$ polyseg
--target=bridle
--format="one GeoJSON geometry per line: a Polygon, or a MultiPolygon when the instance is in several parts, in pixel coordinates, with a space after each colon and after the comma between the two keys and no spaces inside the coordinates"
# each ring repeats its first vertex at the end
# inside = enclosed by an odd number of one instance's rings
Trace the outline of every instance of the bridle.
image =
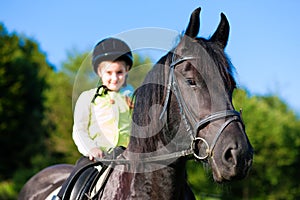
{"type": "Polygon", "coordinates": [[[182,119],[184,123],[186,129],[191,139],[191,148],[186,150],[185,150],[183,154],[192,154],[196,159],[201,160],[205,160],[213,156],[213,151],[218,140],[220,136],[227,126],[231,123],[235,121],[241,122],[242,126],[243,124],[240,112],[233,110],[226,110],[213,113],[205,117],[199,121],[195,120],[193,116],[187,106],[184,100],[180,90],[178,86],[178,81],[175,75],[175,67],[179,64],[185,61],[189,60],[198,59],[195,57],[189,57],[191,56],[182,57],[176,60],[174,59],[174,55],[173,53],[172,61],[170,65],[170,69],[167,88],[166,97],[164,102],[164,106],[160,116],[161,120],[166,111],[170,97],[171,89],[176,97],[182,119]],[[200,137],[196,137],[197,132],[205,127],[209,122],[229,118],[222,125],[219,129],[215,136],[213,141],[210,145],[204,138],[200,137]],[[196,144],[199,142],[203,142],[206,148],[205,152],[203,156],[198,155],[196,152],[197,151],[196,144]],[[192,123],[187,119],[192,119],[193,123],[192,123]]]}

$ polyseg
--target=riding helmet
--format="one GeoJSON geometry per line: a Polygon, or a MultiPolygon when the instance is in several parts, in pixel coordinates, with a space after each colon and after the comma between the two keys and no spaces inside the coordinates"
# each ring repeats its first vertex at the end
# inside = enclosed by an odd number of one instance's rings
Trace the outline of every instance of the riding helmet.
{"type": "Polygon", "coordinates": [[[105,61],[114,61],[121,60],[127,62],[125,63],[129,65],[129,70],[131,69],[133,62],[133,58],[132,53],[128,45],[123,41],[119,39],[110,37],[100,41],[94,48],[92,56],[92,64],[95,72],[97,73],[97,69],[100,62],[105,61]]]}

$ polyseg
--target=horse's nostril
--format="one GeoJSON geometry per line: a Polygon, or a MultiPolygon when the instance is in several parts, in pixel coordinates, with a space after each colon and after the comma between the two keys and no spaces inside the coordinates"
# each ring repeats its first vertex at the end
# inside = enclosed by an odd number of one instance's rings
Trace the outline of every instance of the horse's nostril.
{"type": "Polygon", "coordinates": [[[232,165],[236,165],[236,149],[231,147],[229,147],[224,153],[223,157],[224,163],[225,163],[232,166],[232,165]]]}
{"type": "Polygon", "coordinates": [[[226,151],[225,154],[225,160],[229,162],[232,162],[233,160],[231,149],[230,149],[226,151]]]}

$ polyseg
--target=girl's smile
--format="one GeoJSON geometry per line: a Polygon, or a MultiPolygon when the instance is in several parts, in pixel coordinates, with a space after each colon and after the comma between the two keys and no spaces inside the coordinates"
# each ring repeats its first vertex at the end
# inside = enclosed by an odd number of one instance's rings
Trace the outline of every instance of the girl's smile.
{"type": "Polygon", "coordinates": [[[127,73],[127,67],[125,62],[123,61],[113,61],[115,62],[109,61],[103,61],[105,62],[101,62],[98,68],[98,74],[101,78],[102,80],[102,84],[106,86],[109,90],[116,91],[117,91],[122,87],[125,82],[127,73]]]}

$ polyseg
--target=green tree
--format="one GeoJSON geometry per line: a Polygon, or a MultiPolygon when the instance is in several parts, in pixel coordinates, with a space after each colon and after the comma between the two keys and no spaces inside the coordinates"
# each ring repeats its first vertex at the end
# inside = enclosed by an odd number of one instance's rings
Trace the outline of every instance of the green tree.
{"type": "Polygon", "coordinates": [[[79,156],[76,149],[71,137],[73,117],[72,112],[72,84],[69,77],[68,77],[62,72],[58,72],[49,76],[51,87],[45,91],[46,98],[45,105],[47,109],[45,112],[45,116],[49,124],[52,124],[51,129],[51,133],[49,133],[49,138],[47,142],[47,146],[52,160],[51,164],[62,163],[69,163],[73,164],[79,156]]]}
{"type": "Polygon", "coordinates": [[[45,98],[44,91],[48,86],[47,81],[47,74],[54,70],[47,61],[45,56],[41,51],[37,43],[24,37],[20,37],[13,33],[9,34],[4,26],[0,24],[0,114],[0,169],[0,181],[11,180],[17,170],[25,170],[32,167],[36,159],[41,156],[45,156],[46,153],[45,142],[48,135],[47,127],[44,123],[45,116],[44,115],[45,108],[43,102],[45,98]]]}
{"type": "Polygon", "coordinates": [[[44,107],[43,102],[45,98],[43,91],[48,87],[46,80],[47,73],[52,70],[51,66],[46,62],[45,55],[40,52],[38,45],[34,42],[25,38],[18,37],[16,34],[8,34],[4,26],[0,25],[0,88],[1,92],[0,105],[0,134],[1,138],[0,142],[1,154],[0,158],[1,165],[0,170],[1,178],[11,178],[12,174],[18,168],[31,166],[30,159],[43,149],[43,141],[47,135],[47,130],[43,127],[44,113],[44,107]],[[4,159],[8,157],[9,159],[4,159]]]}

